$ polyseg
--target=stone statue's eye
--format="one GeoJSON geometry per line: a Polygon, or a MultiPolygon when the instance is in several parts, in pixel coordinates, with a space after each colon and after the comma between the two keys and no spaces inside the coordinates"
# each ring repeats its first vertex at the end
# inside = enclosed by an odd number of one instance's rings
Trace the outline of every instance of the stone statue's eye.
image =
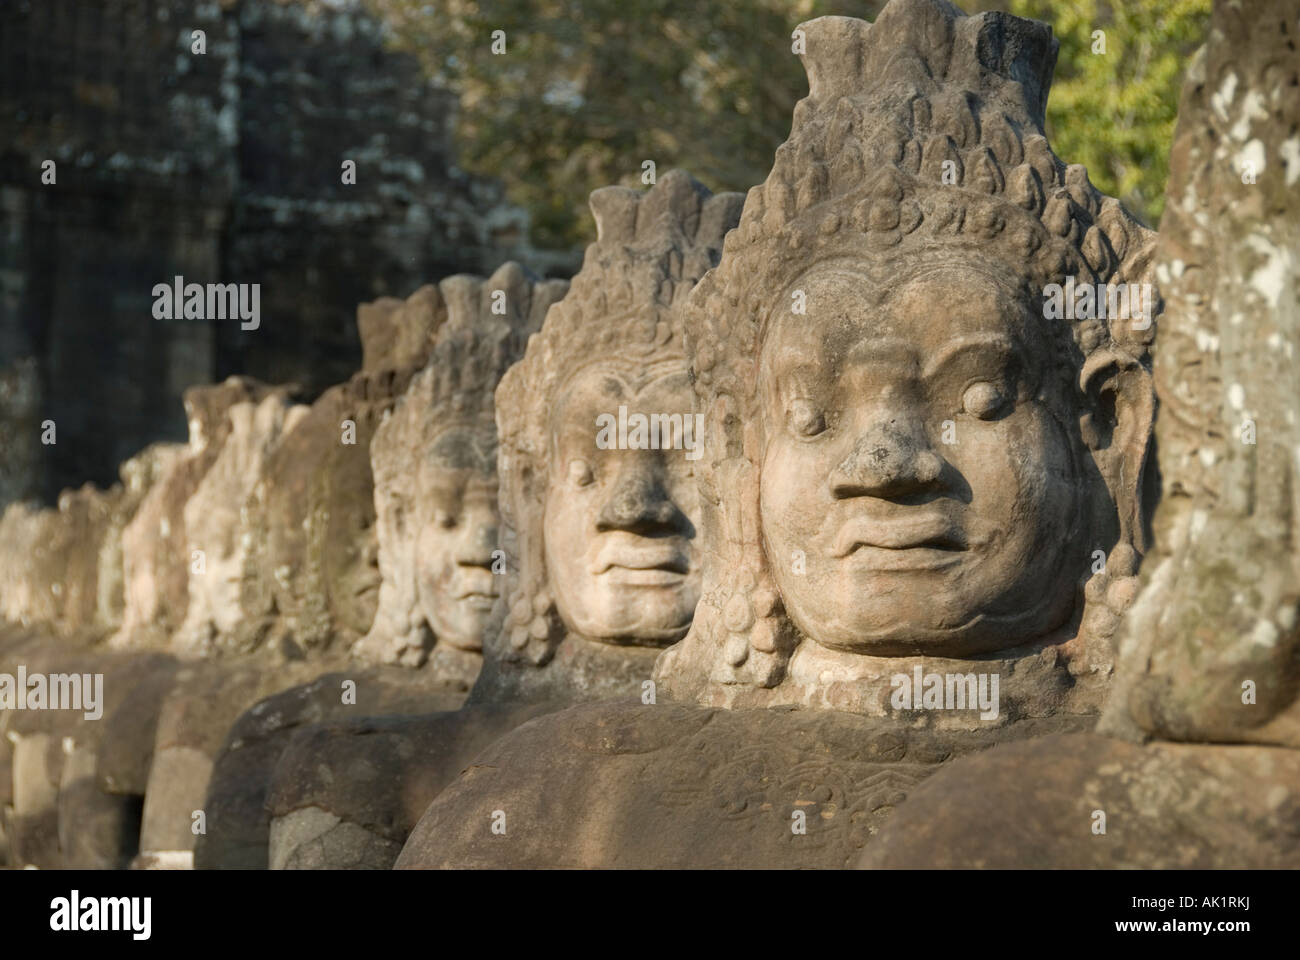
{"type": "Polygon", "coordinates": [[[573,484],[580,487],[590,485],[594,480],[594,473],[590,464],[582,459],[576,458],[570,461],[568,468],[568,477],[573,484]]]}
{"type": "Polygon", "coordinates": [[[795,435],[803,437],[811,437],[822,433],[826,428],[825,416],[821,410],[809,400],[802,398],[796,398],[790,402],[787,411],[787,421],[790,429],[795,435]]]}
{"type": "Polygon", "coordinates": [[[455,514],[445,510],[440,509],[435,512],[435,524],[444,529],[449,529],[454,528],[457,524],[457,517],[455,514]]]}
{"type": "Polygon", "coordinates": [[[981,381],[970,385],[965,391],[962,398],[962,406],[965,413],[981,419],[990,419],[1000,411],[1005,403],[1005,397],[996,384],[986,381],[981,381]]]}

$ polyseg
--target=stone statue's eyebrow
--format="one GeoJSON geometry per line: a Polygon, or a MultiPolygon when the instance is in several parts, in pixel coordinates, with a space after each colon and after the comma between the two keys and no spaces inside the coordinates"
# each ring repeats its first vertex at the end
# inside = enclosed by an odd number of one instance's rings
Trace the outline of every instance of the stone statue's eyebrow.
{"type": "Polygon", "coordinates": [[[462,498],[461,492],[456,485],[450,485],[443,483],[436,483],[428,486],[423,490],[423,495],[427,502],[439,507],[448,507],[453,508],[458,507],[462,498]]]}
{"type": "Polygon", "coordinates": [[[432,469],[424,472],[420,479],[424,490],[426,494],[447,495],[456,495],[464,485],[464,474],[465,468],[444,461],[432,469]]]}
{"type": "Polygon", "coordinates": [[[462,437],[440,441],[429,451],[430,465],[439,470],[461,470],[473,468],[483,457],[478,445],[474,440],[462,437]]]}
{"type": "Polygon", "coordinates": [[[855,364],[865,362],[895,362],[908,365],[915,365],[917,356],[914,344],[905,339],[892,337],[880,337],[856,341],[848,351],[848,362],[855,364]]]}
{"type": "Polygon", "coordinates": [[[1011,338],[1002,333],[980,333],[956,337],[942,345],[933,358],[926,363],[923,370],[923,377],[928,378],[954,358],[957,354],[973,350],[979,350],[997,354],[1000,359],[1011,356],[1015,350],[1015,345],[1011,338]]]}

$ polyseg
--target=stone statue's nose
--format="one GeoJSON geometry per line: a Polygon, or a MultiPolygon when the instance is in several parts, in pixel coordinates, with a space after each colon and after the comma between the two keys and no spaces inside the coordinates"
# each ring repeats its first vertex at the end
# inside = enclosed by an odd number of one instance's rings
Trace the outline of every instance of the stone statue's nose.
{"type": "Polygon", "coordinates": [[[678,526],[681,516],[680,512],[657,480],[637,471],[627,471],[619,478],[597,517],[597,531],[622,530],[646,535],[678,526]]]}
{"type": "Polygon", "coordinates": [[[494,551],[498,545],[498,529],[496,523],[478,523],[472,532],[463,541],[457,555],[457,563],[467,566],[491,566],[494,551]]]}
{"type": "Polygon", "coordinates": [[[880,418],[859,437],[852,450],[830,474],[831,493],[837,498],[861,496],[898,497],[933,489],[939,481],[943,466],[943,459],[933,450],[922,426],[900,417],[880,418]]]}

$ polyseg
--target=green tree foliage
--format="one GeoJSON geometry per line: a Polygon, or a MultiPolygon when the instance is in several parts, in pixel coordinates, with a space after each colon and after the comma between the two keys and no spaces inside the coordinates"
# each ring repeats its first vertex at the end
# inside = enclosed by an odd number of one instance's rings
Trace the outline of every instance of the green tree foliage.
{"type": "MultiPolygon", "coordinates": [[[[791,33],[798,22],[829,13],[875,18],[884,0],[693,0],[689,3],[649,0],[365,0],[391,27],[394,45],[420,57],[432,79],[455,90],[461,104],[456,126],[461,161],[468,169],[501,178],[513,200],[532,211],[535,243],[555,248],[581,244],[594,233],[585,202],[591,189],[613,183],[639,185],[643,161],[653,160],[659,172],[682,166],[714,189],[746,190],[766,177],[775,150],[788,134],[793,105],[808,91],[803,69],[791,49],[791,33]],[[505,31],[506,54],[492,53],[493,31],[505,31]]],[[[1057,77],[1048,109],[1053,144],[1066,160],[1087,164],[1094,182],[1149,219],[1160,213],[1182,67],[1208,24],[1208,0],[976,0],[961,4],[966,10],[1001,9],[1051,22],[1062,42],[1057,77]],[[1094,29],[1106,33],[1106,54],[1092,54],[1094,29]]]]}
{"type": "Polygon", "coordinates": [[[429,73],[459,93],[458,139],[462,163],[469,169],[498,176],[506,183],[512,199],[532,211],[535,241],[546,246],[569,246],[593,235],[586,198],[595,187],[616,183],[639,185],[642,162],[653,159],[659,173],[677,166],[688,170],[713,189],[746,189],[766,177],[774,151],[788,133],[793,105],[808,90],[799,58],[791,53],[791,32],[800,21],[828,12],[824,0],[693,0],[689,3],[649,0],[369,0],[370,6],[391,24],[397,45],[420,56],[429,73]],[[492,54],[492,31],[505,31],[506,54],[492,54]]]}

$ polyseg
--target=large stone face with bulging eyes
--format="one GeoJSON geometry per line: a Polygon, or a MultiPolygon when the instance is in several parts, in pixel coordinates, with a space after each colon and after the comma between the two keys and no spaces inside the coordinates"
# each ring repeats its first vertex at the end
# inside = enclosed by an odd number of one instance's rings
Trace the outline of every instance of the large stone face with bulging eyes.
{"type": "Polygon", "coordinates": [[[1150,266],[1155,236],[1089,182],[1086,168],[1057,158],[1045,134],[1045,106],[1058,44],[1048,26],[997,12],[968,17],[946,0],[891,0],[873,24],[847,17],[822,17],[801,25],[809,87],[765,181],[752,189],[718,264],[696,284],[683,308],[684,341],[706,442],[696,469],[701,489],[702,599],[687,637],[660,655],[655,676],[661,695],[729,707],[796,704],[961,726],[1099,709],[1114,658],[1114,632],[1135,593],[1150,504],[1145,471],[1154,408],[1149,351],[1160,306],[1150,266]],[[1000,683],[1002,709],[994,716],[925,715],[895,681],[922,671],[965,675],[974,659],[1000,683]],[[1142,302],[1141,316],[1096,307],[1100,304],[1142,302]],[[1093,293],[1055,310],[1066,289],[1093,293]]]}
{"type": "Polygon", "coordinates": [[[972,266],[953,265],[921,273],[879,298],[867,278],[848,267],[823,268],[797,281],[807,298],[807,315],[776,319],[765,343],[759,372],[764,442],[761,476],[761,520],[766,551],[787,611],[806,637],[825,647],[868,654],[966,656],[1015,646],[1056,628],[1070,612],[1086,556],[1078,535],[1084,502],[1081,457],[1060,412],[1069,406],[1049,394],[1060,382],[1041,375],[1045,344],[1029,303],[1006,279],[972,266]]]}
{"type": "Polygon", "coordinates": [[[640,371],[611,364],[589,367],[576,374],[565,387],[551,419],[551,453],[543,522],[545,553],[560,616],[571,630],[585,638],[619,644],[664,646],[681,638],[690,624],[699,595],[700,579],[695,544],[699,501],[687,448],[681,443],[657,444],[661,449],[642,449],[641,441],[602,443],[598,425],[620,417],[636,425],[636,417],[691,416],[692,400],[689,382],[680,365],[669,363],[640,371]]]}

